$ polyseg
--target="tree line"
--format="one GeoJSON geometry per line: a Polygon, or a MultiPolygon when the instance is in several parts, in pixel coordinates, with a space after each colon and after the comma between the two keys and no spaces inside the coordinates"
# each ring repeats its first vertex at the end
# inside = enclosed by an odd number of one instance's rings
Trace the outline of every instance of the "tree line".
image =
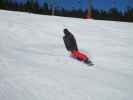
{"type": "MultiPolygon", "coordinates": [[[[24,3],[20,3],[10,0],[0,0],[0,9],[5,9],[7,10],[20,11],[34,13],[40,14],[51,15],[52,11],[52,6],[47,3],[44,3],[44,4],[40,6],[38,2],[36,1],[38,0],[28,0],[24,3]]],[[[91,13],[92,11],[91,17],[95,19],[110,20],[124,21],[133,22],[133,8],[129,7],[127,7],[127,8],[124,12],[120,11],[116,8],[112,8],[107,11],[103,10],[96,9],[92,7],[91,13]]],[[[55,7],[54,11],[56,12],[54,14],[58,16],[74,17],[81,18],[86,18],[86,17],[88,13],[88,11],[87,10],[77,9],[67,10],[64,8],[59,8],[55,7]]]]}

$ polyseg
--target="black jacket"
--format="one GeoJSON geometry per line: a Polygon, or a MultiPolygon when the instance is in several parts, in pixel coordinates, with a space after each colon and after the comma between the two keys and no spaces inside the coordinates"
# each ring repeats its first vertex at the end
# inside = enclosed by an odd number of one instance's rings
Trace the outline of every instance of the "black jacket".
{"type": "Polygon", "coordinates": [[[69,51],[77,51],[78,49],[76,41],[73,35],[72,36],[72,32],[71,34],[67,29],[66,31],[64,30],[65,37],[64,35],[63,39],[65,44],[66,49],[69,51]]]}

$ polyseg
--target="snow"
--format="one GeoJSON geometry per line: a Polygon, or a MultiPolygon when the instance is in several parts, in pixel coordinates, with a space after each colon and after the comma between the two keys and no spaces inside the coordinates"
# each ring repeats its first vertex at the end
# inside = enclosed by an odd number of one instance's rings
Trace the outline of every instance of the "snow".
{"type": "Polygon", "coordinates": [[[0,10],[0,100],[132,100],[133,98],[133,45],[133,23],[120,22],[110,21],[104,21],[89,19],[90,20],[85,19],[71,18],[52,16],[37,15],[33,14],[8,11],[0,10]],[[66,26],[75,36],[77,40],[80,51],[87,53],[95,64],[93,67],[89,67],[84,64],[73,59],[69,57],[69,54],[66,50],[62,39],[63,33],[62,31],[66,26]]]}

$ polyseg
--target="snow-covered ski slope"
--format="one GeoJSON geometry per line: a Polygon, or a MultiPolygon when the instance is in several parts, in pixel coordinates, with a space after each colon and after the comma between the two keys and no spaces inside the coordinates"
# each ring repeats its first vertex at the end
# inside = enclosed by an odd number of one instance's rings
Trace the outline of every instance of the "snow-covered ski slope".
{"type": "Polygon", "coordinates": [[[81,19],[39,15],[24,13],[0,10],[0,100],[133,100],[133,23],[106,21],[81,19]],[[62,31],[66,26],[75,36],[77,40],[78,44],[80,50],[87,53],[95,64],[95,67],[89,67],[84,64],[73,59],[69,57],[69,54],[66,50],[62,39],[63,33],[62,31]]]}

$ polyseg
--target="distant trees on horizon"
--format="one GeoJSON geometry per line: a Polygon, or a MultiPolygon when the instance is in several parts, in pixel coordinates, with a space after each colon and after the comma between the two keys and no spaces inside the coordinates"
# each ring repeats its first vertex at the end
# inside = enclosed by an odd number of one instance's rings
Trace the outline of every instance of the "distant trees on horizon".
{"type": "MultiPolygon", "coordinates": [[[[20,11],[34,13],[47,15],[51,15],[52,13],[52,7],[46,3],[44,3],[41,7],[39,4],[37,1],[38,0],[28,0],[24,3],[18,3],[14,1],[10,0],[0,0],[0,9],[5,9],[7,10],[20,11]]],[[[117,8],[111,8],[111,9],[107,11],[103,10],[99,10],[92,7],[92,12],[91,10],[92,14],[91,13],[92,17],[92,18],[97,19],[105,20],[109,20],[124,21],[133,22],[133,8],[129,7],[127,7],[127,8],[124,12],[120,11],[119,12],[117,8]]],[[[74,17],[81,18],[86,18],[88,12],[86,9],[85,11],[81,9],[76,9],[68,10],[64,8],[60,8],[60,9],[55,7],[55,12],[54,14],[58,16],[74,17]]]]}

